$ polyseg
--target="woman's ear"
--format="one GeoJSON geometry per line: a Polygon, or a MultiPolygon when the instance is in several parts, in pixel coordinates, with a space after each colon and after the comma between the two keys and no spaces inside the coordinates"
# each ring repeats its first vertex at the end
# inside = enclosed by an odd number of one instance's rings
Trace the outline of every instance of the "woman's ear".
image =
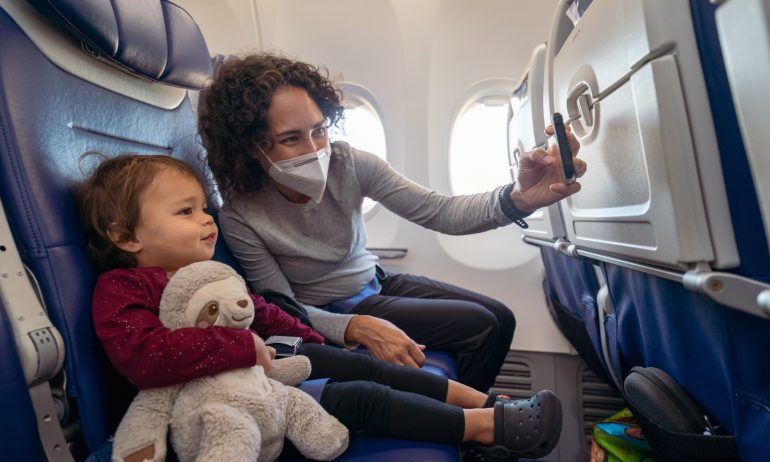
{"type": "Polygon", "coordinates": [[[119,226],[115,223],[111,223],[106,232],[107,236],[114,245],[124,251],[130,253],[137,253],[142,250],[142,244],[126,230],[119,226]]]}
{"type": "Polygon", "coordinates": [[[262,155],[262,151],[263,147],[258,144],[253,144],[249,151],[249,155],[252,159],[259,160],[259,159],[262,155]]]}
{"type": "Polygon", "coordinates": [[[258,142],[252,140],[252,146],[250,150],[250,156],[255,159],[260,159],[266,152],[270,150],[268,143],[264,141],[258,142]]]}
{"type": "Polygon", "coordinates": [[[262,149],[264,149],[257,145],[251,150],[250,155],[253,159],[259,163],[265,172],[269,171],[271,166],[266,157],[266,155],[262,149]]]}

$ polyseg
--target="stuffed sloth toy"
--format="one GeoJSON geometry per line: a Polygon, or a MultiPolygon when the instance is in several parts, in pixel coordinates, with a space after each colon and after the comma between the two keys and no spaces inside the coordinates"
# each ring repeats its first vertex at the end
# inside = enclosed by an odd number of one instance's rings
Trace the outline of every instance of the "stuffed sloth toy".
{"type": "MultiPolygon", "coordinates": [[[[235,370],[193,380],[182,385],[139,391],[116,431],[112,458],[113,462],[164,461],[166,453],[166,433],[170,423],[172,445],[180,461],[274,461],[281,452],[284,437],[288,438],[305,457],[318,460],[332,460],[346,450],[349,437],[347,428],[329,414],[310,396],[292,386],[305,380],[311,371],[308,357],[296,356],[272,362],[271,378],[266,377],[262,366],[235,370]]],[[[206,261],[192,264],[181,269],[171,278],[163,293],[160,305],[160,320],[169,328],[224,326],[238,328],[248,328],[254,316],[254,306],[242,278],[229,266],[213,261],[206,261]]]]}

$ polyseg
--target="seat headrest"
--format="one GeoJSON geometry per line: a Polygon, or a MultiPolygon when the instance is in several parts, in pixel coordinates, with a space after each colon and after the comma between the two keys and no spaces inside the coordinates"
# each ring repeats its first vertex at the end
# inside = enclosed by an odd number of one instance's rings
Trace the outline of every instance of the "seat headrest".
{"type": "Polygon", "coordinates": [[[199,27],[185,10],[169,1],[163,0],[28,0],[41,12],[53,20],[63,25],[102,57],[133,73],[155,81],[187,88],[200,88],[204,86],[212,73],[208,48],[199,27]]]}

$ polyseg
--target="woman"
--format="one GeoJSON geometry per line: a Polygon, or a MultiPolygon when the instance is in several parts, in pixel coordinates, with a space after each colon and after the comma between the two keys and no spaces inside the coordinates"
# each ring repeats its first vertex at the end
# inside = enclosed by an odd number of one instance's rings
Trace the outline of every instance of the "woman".
{"type": "MultiPolygon", "coordinates": [[[[199,131],[224,202],[220,217],[223,234],[254,290],[271,289],[291,295],[307,306],[312,326],[328,339],[345,346],[365,345],[373,356],[392,363],[416,367],[423,365],[425,347],[453,352],[458,359],[459,381],[484,392],[492,385],[510,347],[515,321],[511,311],[500,302],[464,289],[420,276],[384,273],[376,264],[377,258],[366,250],[366,234],[361,209],[363,197],[370,197],[398,215],[427,228],[450,234],[465,234],[485,231],[515,222],[526,227],[522,219],[536,209],[555,202],[579,190],[579,183],[562,184],[557,149],[532,151],[521,156],[518,182],[478,195],[447,197],[438,194],[408,180],[379,158],[340,142],[329,143],[327,129],[342,117],[341,94],[328,79],[328,74],[311,65],[270,54],[258,54],[224,61],[200,100],[199,131]]],[[[587,165],[575,158],[577,176],[584,174],[587,165]]],[[[569,140],[576,155],[579,145],[570,132],[569,140]]]]}

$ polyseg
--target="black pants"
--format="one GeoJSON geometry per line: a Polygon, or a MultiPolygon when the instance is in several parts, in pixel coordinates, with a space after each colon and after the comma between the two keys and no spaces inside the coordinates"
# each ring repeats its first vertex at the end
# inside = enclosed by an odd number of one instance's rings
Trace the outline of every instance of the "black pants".
{"type": "Polygon", "coordinates": [[[457,444],[461,442],[464,431],[464,416],[461,408],[445,403],[448,387],[448,379],[417,369],[389,364],[367,355],[355,353],[324,345],[304,344],[298,352],[310,358],[312,366],[311,378],[330,378],[323,390],[320,401],[322,407],[352,431],[362,430],[383,436],[441,443],[457,444]]]}
{"type": "Polygon", "coordinates": [[[430,349],[443,350],[455,353],[458,364],[460,382],[485,393],[492,386],[509,350],[515,327],[515,319],[512,312],[503,304],[491,298],[459,287],[420,276],[405,274],[389,274],[381,280],[381,294],[366,298],[353,309],[353,313],[375,316],[392,322],[418,343],[426,345],[430,349]]]}

